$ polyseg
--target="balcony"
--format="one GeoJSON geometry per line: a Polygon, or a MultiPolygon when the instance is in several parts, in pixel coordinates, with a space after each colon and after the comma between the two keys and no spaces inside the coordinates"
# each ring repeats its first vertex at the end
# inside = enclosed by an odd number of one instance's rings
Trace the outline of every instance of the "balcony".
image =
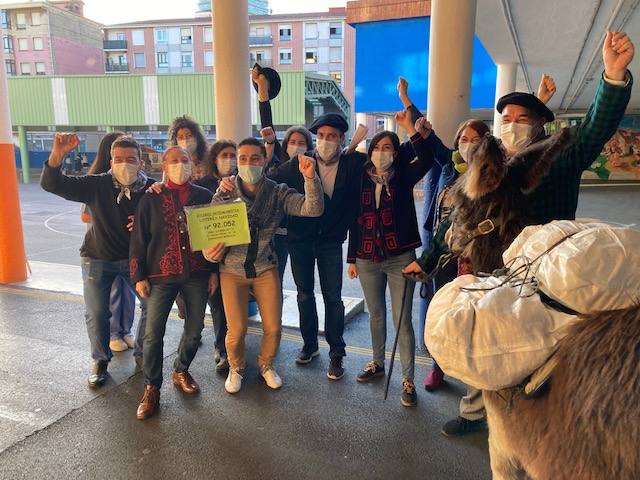
{"type": "Polygon", "coordinates": [[[107,62],[105,65],[105,71],[108,73],[128,73],[129,71],[129,65],[127,64],[123,64],[111,63],[107,62]]]}
{"type": "Polygon", "coordinates": [[[125,40],[104,40],[103,43],[103,49],[106,51],[122,51],[122,50],[126,51],[127,49],[127,41],[125,40]]]}
{"type": "Polygon", "coordinates": [[[272,37],[271,35],[259,36],[251,36],[250,34],[249,39],[249,46],[263,46],[272,45],[273,41],[272,42],[272,37]]]}

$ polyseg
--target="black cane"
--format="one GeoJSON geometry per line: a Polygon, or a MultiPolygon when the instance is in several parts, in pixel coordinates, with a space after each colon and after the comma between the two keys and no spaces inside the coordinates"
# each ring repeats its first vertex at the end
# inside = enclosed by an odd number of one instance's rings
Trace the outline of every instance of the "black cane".
{"type": "Polygon", "coordinates": [[[403,290],[402,301],[400,311],[400,315],[397,328],[393,347],[390,361],[389,370],[386,382],[384,396],[384,400],[386,401],[388,394],[389,387],[392,374],[395,356],[403,317],[404,313],[407,288],[408,283],[406,277],[403,276],[404,286],[403,290]]]}

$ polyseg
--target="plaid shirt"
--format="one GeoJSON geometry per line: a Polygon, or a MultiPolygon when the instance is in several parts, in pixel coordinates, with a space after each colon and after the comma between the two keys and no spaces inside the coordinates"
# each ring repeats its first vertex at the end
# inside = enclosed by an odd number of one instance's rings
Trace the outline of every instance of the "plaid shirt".
{"type": "Polygon", "coordinates": [[[553,163],[549,173],[538,187],[528,196],[535,222],[542,224],[555,220],[575,219],[581,175],[595,161],[602,151],[605,144],[616,132],[630,98],[633,79],[628,71],[626,86],[611,85],[601,78],[593,101],[581,125],[576,128],[574,144],[563,152],[553,163]]]}

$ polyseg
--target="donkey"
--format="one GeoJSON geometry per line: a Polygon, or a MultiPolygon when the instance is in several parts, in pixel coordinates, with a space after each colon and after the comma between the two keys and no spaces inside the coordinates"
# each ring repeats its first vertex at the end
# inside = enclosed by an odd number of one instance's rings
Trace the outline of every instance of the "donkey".
{"type": "Polygon", "coordinates": [[[640,478],[640,305],[628,309],[592,314],[584,317],[572,327],[572,331],[560,342],[556,353],[557,363],[549,379],[547,391],[536,398],[525,397],[517,387],[495,392],[483,392],[489,428],[489,443],[493,480],[520,479],[543,480],[636,480],[640,478]]]}

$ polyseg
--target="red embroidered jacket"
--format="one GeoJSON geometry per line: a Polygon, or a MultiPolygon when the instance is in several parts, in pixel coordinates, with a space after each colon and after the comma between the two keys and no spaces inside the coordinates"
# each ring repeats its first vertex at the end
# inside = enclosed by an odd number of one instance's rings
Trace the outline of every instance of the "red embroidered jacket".
{"type": "MultiPolygon", "coordinates": [[[[205,260],[201,252],[191,252],[185,214],[180,204],[177,191],[165,188],[160,194],[148,193],[143,196],[137,207],[130,244],[130,275],[134,283],[146,279],[152,283],[182,282],[195,275],[207,275],[218,270],[218,265],[205,260]]],[[[202,187],[193,184],[191,193],[185,205],[189,206],[193,205],[210,204],[213,193],[202,187]]]]}

